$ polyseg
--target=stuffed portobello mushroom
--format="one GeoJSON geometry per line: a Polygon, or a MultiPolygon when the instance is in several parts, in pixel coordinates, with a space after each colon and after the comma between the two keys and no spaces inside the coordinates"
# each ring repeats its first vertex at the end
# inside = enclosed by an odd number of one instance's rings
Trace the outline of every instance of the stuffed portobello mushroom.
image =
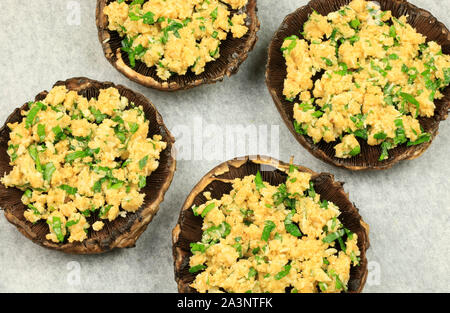
{"type": "Polygon", "coordinates": [[[316,156],[333,164],[355,170],[364,169],[385,169],[403,159],[412,159],[424,152],[436,134],[440,121],[446,118],[450,104],[450,37],[447,28],[436,20],[428,13],[404,1],[388,0],[380,1],[380,5],[365,0],[333,1],[314,0],[286,18],[271,43],[266,75],[267,84],[274,100],[283,118],[298,141],[316,156]]]}
{"type": "Polygon", "coordinates": [[[358,292],[362,290],[367,273],[367,263],[365,252],[368,246],[368,228],[344,191],[341,183],[335,182],[331,174],[319,174],[303,167],[284,163],[265,157],[248,157],[229,161],[216,167],[201,180],[188,197],[181,212],[178,224],[173,231],[173,248],[176,278],[180,292],[256,292],[294,293],[315,292],[358,292]]]}
{"type": "Polygon", "coordinates": [[[106,57],[117,69],[131,79],[146,86],[162,90],[174,90],[191,88],[204,83],[212,83],[223,79],[225,75],[229,76],[237,71],[239,66],[247,57],[257,40],[256,33],[259,28],[259,24],[256,14],[256,0],[154,0],[150,1],[142,0],[127,1],[121,0],[98,0],[97,9],[97,24],[100,38],[106,57]]]}
{"type": "Polygon", "coordinates": [[[171,149],[174,141],[153,105],[142,96],[122,86],[116,86],[110,83],[102,83],[83,78],[74,78],[57,84],[48,92],[44,92],[12,114],[1,131],[2,148],[0,162],[2,173],[0,192],[0,203],[8,220],[17,226],[21,232],[34,241],[48,247],[73,253],[99,253],[118,247],[132,246],[155,214],[171,181],[175,168],[175,161],[171,155],[171,149]]]}

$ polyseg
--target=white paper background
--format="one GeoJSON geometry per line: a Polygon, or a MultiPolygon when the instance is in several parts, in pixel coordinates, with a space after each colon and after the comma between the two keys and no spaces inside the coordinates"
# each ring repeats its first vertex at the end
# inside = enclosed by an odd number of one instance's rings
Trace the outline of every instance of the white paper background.
{"type": "MultiPolygon", "coordinates": [[[[337,179],[346,182],[345,187],[371,229],[370,234],[371,247],[367,256],[370,262],[369,280],[364,290],[368,292],[449,292],[449,193],[450,126],[448,122],[441,123],[440,133],[426,153],[417,160],[403,162],[392,169],[384,171],[355,173],[333,167],[313,157],[297,143],[282,121],[265,86],[264,77],[267,47],[274,33],[285,16],[308,1],[294,0],[258,0],[260,24],[259,42],[237,75],[220,83],[178,93],[165,93],[145,88],[126,79],[107,62],[97,38],[94,0],[0,0],[0,43],[0,124],[17,107],[30,100],[42,90],[49,90],[56,81],[78,76],[123,84],[146,95],[156,105],[170,130],[183,125],[192,130],[194,126],[193,118],[201,118],[204,125],[211,124],[222,127],[233,124],[246,125],[279,125],[279,157],[286,162],[291,155],[295,155],[295,162],[319,171],[333,172],[337,179]],[[80,22],[77,26],[77,8],[79,8],[80,22]]],[[[34,244],[23,236],[0,213],[0,291],[19,292],[177,292],[173,271],[171,248],[171,230],[175,226],[182,203],[192,188],[203,175],[226,157],[220,160],[202,161],[180,161],[172,184],[158,214],[133,249],[120,250],[97,256],[76,256],[48,250],[34,244]],[[81,280],[76,280],[77,271],[81,280]]],[[[449,27],[450,0],[410,0],[415,4],[430,11],[449,27]]],[[[204,144],[210,144],[223,137],[223,133],[205,134],[204,144]]]]}

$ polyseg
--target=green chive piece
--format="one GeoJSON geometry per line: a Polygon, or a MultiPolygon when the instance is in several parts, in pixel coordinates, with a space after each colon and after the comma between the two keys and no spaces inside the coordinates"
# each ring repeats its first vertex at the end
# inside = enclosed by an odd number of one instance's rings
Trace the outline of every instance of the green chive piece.
{"type": "Polygon", "coordinates": [[[79,224],[77,223],[81,220],[79,218],[77,221],[71,220],[66,223],[66,227],[70,227],[74,225],[79,224]]]}
{"type": "Polygon", "coordinates": [[[139,161],[139,167],[141,170],[144,169],[147,164],[148,160],[148,155],[146,156],[139,161]]]}
{"type": "Polygon", "coordinates": [[[38,124],[37,129],[37,133],[39,137],[39,139],[41,142],[44,141],[45,137],[46,137],[45,126],[42,124],[38,124]]]}
{"type": "Polygon", "coordinates": [[[136,123],[129,123],[130,128],[130,132],[133,134],[136,133],[139,128],[139,125],[136,123]]]}
{"type": "Polygon", "coordinates": [[[206,269],[206,266],[202,264],[198,265],[197,265],[193,267],[192,266],[189,270],[189,273],[196,273],[205,269],[206,269]]]}
{"type": "Polygon", "coordinates": [[[141,175],[139,177],[139,182],[138,184],[139,188],[144,188],[146,185],[146,177],[141,175]]]}
{"type": "Polygon", "coordinates": [[[264,185],[260,171],[258,171],[255,177],[255,180],[254,181],[256,186],[256,190],[259,191],[261,190],[259,189],[265,188],[265,185],[264,185]]]}
{"type": "Polygon", "coordinates": [[[36,169],[38,172],[42,172],[42,166],[40,162],[39,155],[36,145],[32,145],[30,146],[29,146],[28,150],[31,157],[35,163],[36,167],[36,169]]]}
{"type": "Polygon", "coordinates": [[[31,189],[27,189],[24,193],[25,196],[29,198],[33,197],[32,196],[33,191],[31,189]]]}
{"type": "Polygon", "coordinates": [[[217,7],[210,13],[211,19],[212,17],[213,22],[217,19],[218,13],[218,7],[217,7]]]}
{"type": "Polygon", "coordinates": [[[411,141],[407,143],[407,147],[408,146],[418,145],[423,143],[428,142],[431,140],[431,135],[428,133],[422,133],[418,138],[416,141],[411,142],[411,141]]]}
{"type": "Polygon", "coordinates": [[[25,124],[27,129],[33,126],[35,119],[40,110],[43,108],[44,104],[41,102],[37,102],[31,109],[28,113],[26,119],[25,124]]]}
{"type": "Polygon", "coordinates": [[[56,170],[56,169],[53,163],[49,162],[51,163],[48,163],[44,166],[43,177],[44,180],[50,182],[53,174],[56,170]]]}
{"type": "Polygon", "coordinates": [[[107,214],[112,207],[112,205],[107,205],[109,206],[105,206],[100,209],[99,214],[99,218],[104,218],[108,215],[107,214]]]}
{"type": "Polygon", "coordinates": [[[65,192],[71,195],[75,195],[78,191],[77,188],[73,187],[63,184],[64,185],[59,186],[59,188],[65,191],[67,191],[65,192]]]}
{"type": "Polygon", "coordinates": [[[275,223],[269,220],[268,220],[266,221],[265,222],[265,226],[263,230],[261,239],[267,242],[270,236],[270,234],[276,227],[275,223]]]}
{"type": "Polygon", "coordinates": [[[293,209],[291,211],[286,217],[284,221],[285,228],[288,233],[296,237],[301,237],[302,235],[301,231],[300,231],[298,226],[292,222],[292,217],[295,215],[296,211],[297,210],[293,209]]]}
{"type": "Polygon", "coordinates": [[[200,243],[190,243],[191,252],[194,254],[194,252],[198,251],[199,252],[204,253],[206,250],[206,246],[204,244],[200,243]]]}
{"type": "Polygon", "coordinates": [[[280,280],[284,277],[288,275],[291,269],[291,265],[290,264],[286,264],[288,265],[285,265],[283,270],[276,274],[275,277],[276,280],[280,280]]]}
{"type": "Polygon", "coordinates": [[[351,150],[349,154],[352,156],[355,156],[359,154],[360,152],[360,146],[358,146],[360,145],[356,146],[351,150]]]}
{"type": "Polygon", "coordinates": [[[341,237],[346,233],[342,229],[335,232],[329,234],[325,237],[321,240],[326,243],[330,243],[341,237]]]}
{"type": "Polygon", "coordinates": [[[65,236],[63,235],[62,228],[62,223],[60,218],[55,216],[54,215],[52,221],[51,225],[54,232],[59,242],[63,242],[65,236]]]}
{"type": "Polygon", "coordinates": [[[252,267],[249,269],[248,278],[255,277],[258,273],[256,269],[252,267]]]}
{"type": "Polygon", "coordinates": [[[213,208],[214,210],[215,204],[216,203],[211,203],[207,206],[206,206],[204,210],[202,211],[201,216],[203,219],[213,208]]]}
{"type": "Polygon", "coordinates": [[[350,25],[353,29],[357,30],[359,25],[361,24],[359,20],[360,19],[355,19],[350,22],[350,25]]]}

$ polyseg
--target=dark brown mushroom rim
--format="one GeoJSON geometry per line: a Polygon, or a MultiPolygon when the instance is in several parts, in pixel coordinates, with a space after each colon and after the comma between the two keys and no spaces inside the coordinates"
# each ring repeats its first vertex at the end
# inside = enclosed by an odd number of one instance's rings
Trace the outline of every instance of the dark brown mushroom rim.
{"type": "Polygon", "coordinates": [[[189,70],[185,75],[173,75],[166,81],[161,80],[156,74],[156,67],[149,67],[143,62],[136,60],[136,66],[132,69],[127,54],[121,51],[121,42],[123,38],[115,31],[111,31],[107,28],[108,24],[108,18],[103,12],[104,7],[115,0],[97,0],[96,19],[99,39],[101,43],[106,57],[111,64],[120,72],[130,79],[142,85],[164,91],[172,91],[188,89],[204,84],[209,84],[222,81],[225,76],[230,76],[238,72],[239,67],[247,58],[249,53],[253,48],[258,38],[257,33],[260,25],[257,14],[256,0],[248,0],[248,4],[243,8],[238,11],[231,11],[241,13],[245,12],[247,16],[245,24],[249,29],[246,35],[241,38],[233,38],[229,35],[226,40],[222,41],[220,45],[220,57],[215,61],[207,63],[205,70],[202,74],[196,75],[189,70]]]}
{"type": "MultiPolygon", "coordinates": [[[[323,15],[336,11],[342,6],[348,4],[350,0],[312,0],[305,6],[301,7],[286,17],[273,38],[269,48],[266,72],[266,83],[279,112],[291,132],[297,140],[301,144],[316,157],[334,165],[352,170],[375,169],[388,169],[401,160],[413,159],[419,156],[430,146],[431,142],[437,134],[440,121],[446,120],[450,106],[450,86],[442,91],[444,98],[435,101],[436,108],[433,117],[429,118],[420,117],[419,121],[425,132],[431,134],[431,140],[423,144],[407,147],[405,143],[389,151],[389,159],[382,161],[378,161],[381,151],[381,146],[371,146],[365,141],[358,138],[361,148],[361,154],[347,159],[336,158],[334,148],[337,142],[329,143],[322,141],[315,145],[310,136],[304,136],[296,132],[293,125],[293,102],[287,101],[283,95],[283,84],[287,73],[285,60],[280,49],[285,38],[294,34],[301,36],[299,32],[313,10],[323,15]]],[[[445,54],[450,54],[450,34],[448,29],[427,11],[420,9],[406,1],[400,0],[379,0],[382,10],[391,10],[393,16],[408,15],[408,23],[420,33],[427,36],[427,40],[433,40],[440,44],[445,54]]]]}
{"type": "MultiPolygon", "coordinates": [[[[189,286],[194,280],[197,274],[189,274],[189,261],[192,254],[190,250],[190,243],[201,241],[203,218],[194,215],[191,207],[200,205],[206,202],[203,192],[207,191],[211,192],[211,197],[219,199],[233,189],[230,180],[237,178],[242,178],[249,175],[256,175],[257,171],[261,172],[263,180],[275,186],[285,182],[290,165],[272,158],[264,156],[246,156],[246,157],[234,159],[221,164],[213,169],[203,177],[190,193],[183,206],[177,224],[173,230],[173,252],[175,272],[175,279],[178,285],[178,291],[182,293],[193,293],[197,291],[189,286]]],[[[339,218],[345,227],[358,235],[358,247],[360,251],[360,265],[351,268],[348,286],[348,291],[354,293],[362,292],[368,273],[367,266],[366,251],[369,246],[369,227],[362,219],[357,209],[349,199],[343,188],[343,183],[335,181],[333,175],[328,173],[316,173],[309,169],[298,165],[300,171],[311,173],[316,192],[320,194],[322,199],[330,200],[339,207],[341,214],[339,218]]]]}
{"type": "MultiPolygon", "coordinates": [[[[161,116],[152,103],[142,95],[134,92],[126,87],[108,82],[100,82],[85,78],[72,78],[65,81],[59,81],[54,86],[65,85],[68,90],[73,90],[88,99],[98,97],[100,89],[112,87],[117,88],[121,96],[125,96],[137,105],[143,107],[144,114],[149,121],[149,134],[152,136],[156,134],[161,135],[163,141],[167,142],[167,148],[161,152],[159,166],[147,179],[147,184],[143,191],[146,195],[142,207],[135,213],[127,214],[126,218],[118,218],[111,222],[106,221],[103,230],[96,232],[89,228],[88,238],[82,242],[66,243],[57,244],[44,238],[49,231],[47,223],[41,220],[34,225],[24,218],[25,205],[21,201],[22,191],[15,188],[7,188],[0,182],[0,207],[5,210],[5,216],[9,222],[15,225],[21,233],[34,242],[45,247],[69,253],[80,254],[91,254],[102,253],[117,248],[124,248],[133,247],[140,236],[157,212],[166,192],[170,185],[176,168],[176,162],[172,154],[174,139],[164,124],[161,116]]],[[[10,131],[6,124],[22,121],[21,110],[27,110],[28,103],[17,109],[7,118],[4,126],[0,130],[0,175],[3,176],[11,171],[12,167],[9,163],[10,158],[7,152],[10,131]]],[[[36,96],[35,101],[43,100],[49,92],[43,91],[36,96]]],[[[92,216],[86,219],[91,225],[96,221],[96,217],[92,216]]]]}

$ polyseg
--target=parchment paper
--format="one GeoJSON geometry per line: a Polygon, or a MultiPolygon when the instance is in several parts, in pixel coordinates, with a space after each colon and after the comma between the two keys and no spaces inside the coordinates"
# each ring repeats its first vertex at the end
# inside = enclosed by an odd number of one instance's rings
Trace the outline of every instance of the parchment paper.
{"type": "MultiPolygon", "coordinates": [[[[24,237],[0,214],[0,292],[176,292],[171,247],[171,231],[175,224],[185,198],[200,178],[214,166],[230,157],[260,152],[248,145],[244,151],[207,150],[229,139],[224,130],[232,125],[253,126],[266,130],[269,135],[263,142],[270,142],[272,129],[277,144],[269,153],[287,162],[292,154],[296,163],[309,167],[314,170],[334,173],[338,180],[346,182],[345,188],[370,227],[369,278],[365,288],[365,292],[449,292],[449,190],[450,125],[448,121],[441,123],[440,133],[426,153],[417,160],[402,162],[389,170],[373,172],[352,172],[334,167],[316,159],[297,143],[282,121],[267,90],[264,79],[267,47],[274,33],[285,16],[308,1],[301,0],[259,0],[258,5],[261,24],[258,43],[246,62],[242,65],[238,74],[223,82],[182,92],[166,93],[148,89],[132,82],[115,70],[106,60],[97,37],[94,0],[1,0],[0,5],[0,74],[0,125],[11,112],[43,90],[49,90],[56,81],[78,76],[122,84],[144,94],[156,105],[168,127],[184,147],[191,140],[190,160],[179,160],[174,180],[156,217],[138,241],[136,247],[96,256],[75,256],[49,250],[36,245],[24,237]]],[[[415,4],[430,11],[449,27],[450,0],[410,0],[415,4]]],[[[188,150],[184,150],[184,156],[189,155],[188,150]]]]}

